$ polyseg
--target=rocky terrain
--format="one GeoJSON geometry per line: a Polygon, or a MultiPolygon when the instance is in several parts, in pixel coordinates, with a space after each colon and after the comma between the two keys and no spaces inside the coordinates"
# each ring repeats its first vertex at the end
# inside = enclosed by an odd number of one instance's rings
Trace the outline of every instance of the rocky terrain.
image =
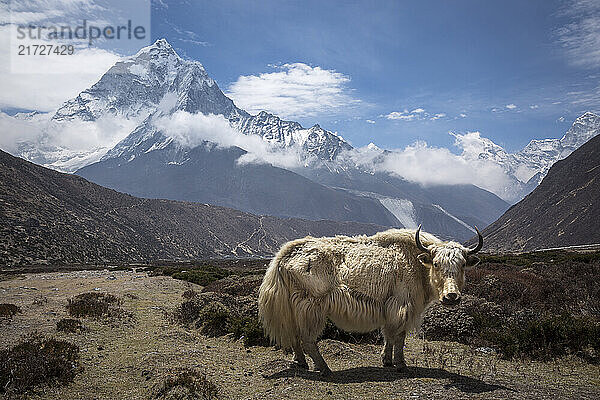
{"type": "MultiPolygon", "coordinates": [[[[446,341],[429,341],[416,332],[408,337],[405,352],[409,369],[402,373],[380,366],[381,344],[325,339],[318,344],[334,372],[327,379],[315,372],[298,369],[281,350],[257,345],[246,346],[244,338],[205,329],[207,325],[193,324],[182,325],[173,318],[185,303],[199,295],[229,304],[233,301],[255,307],[255,291],[264,265],[220,262],[234,273],[260,274],[217,281],[204,287],[166,276],[151,276],[145,271],[80,271],[17,275],[0,282],[1,301],[15,305],[20,309],[13,317],[0,319],[0,352],[18,343],[26,335],[34,332],[76,345],[79,366],[72,382],[44,384],[22,393],[0,393],[5,398],[44,399],[116,398],[145,399],[151,398],[292,399],[322,398],[329,399],[397,398],[402,399],[554,399],[559,398],[596,399],[600,394],[598,365],[588,363],[573,355],[560,357],[547,361],[535,361],[528,358],[505,359],[492,348],[472,346],[446,341]],[[74,318],[67,311],[68,303],[83,292],[116,297],[121,311],[116,317],[79,317],[82,329],[57,332],[57,323],[65,318],[74,318]],[[190,388],[197,392],[210,393],[210,397],[188,397],[190,388]],[[189,378],[192,369],[201,380],[189,378]]],[[[456,321],[441,310],[427,315],[426,320],[443,328],[443,320],[456,321]]],[[[485,264],[486,275],[503,277],[497,266],[485,264]]],[[[473,294],[484,293],[485,282],[476,279],[473,294]]],[[[487,300],[501,303],[505,300],[491,297],[487,300]]],[[[535,306],[525,298],[524,304],[535,306]]]]}
{"type": "Polygon", "coordinates": [[[0,151],[0,262],[3,266],[35,264],[129,262],[162,259],[194,259],[219,256],[224,257],[273,254],[282,243],[293,238],[309,235],[358,234],[371,234],[384,228],[380,226],[348,222],[314,221],[258,216],[231,209],[204,204],[142,199],[117,192],[91,183],[80,177],[47,169],[0,151]]]}
{"type": "Polygon", "coordinates": [[[596,136],[576,150],[565,159],[554,164],[539,186],[525,198],[511,208],[495,222],[484,230],[485,249],[492,251],[523,251],[544,248],[600,243],[600,206],[599,198],[600,192],[600,137],[596,136]]]}

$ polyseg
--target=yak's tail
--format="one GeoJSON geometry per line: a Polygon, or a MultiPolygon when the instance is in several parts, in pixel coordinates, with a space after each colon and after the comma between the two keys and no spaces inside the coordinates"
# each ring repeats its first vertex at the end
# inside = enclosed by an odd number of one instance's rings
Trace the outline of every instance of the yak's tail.
{"type": "Polygon", "coordinates": [[[270,337],[271,342],[277,344],[286,350],[291,347],[297,339],[297,330],[296,320],[290,297],[290,292],[279,266],[281,259],[277,255],[271,262],[267,270],[259,291],[258,303],[259,309],[259,316],[266,334],[270,337]]]}

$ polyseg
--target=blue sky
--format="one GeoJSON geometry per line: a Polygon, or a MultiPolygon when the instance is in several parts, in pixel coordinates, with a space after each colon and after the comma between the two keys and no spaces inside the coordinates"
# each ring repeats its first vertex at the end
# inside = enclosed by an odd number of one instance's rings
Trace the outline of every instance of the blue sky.
{"type": "Polygon", "coordinates": [[[585,0],[562,2],[548,0],[524,1],[386,1],[369,2],[303,1],[163,1],[155,2],[152,11],[152,37],[166,37],[182,56],[202,61],[209,73],[241,106],[267,108],[309,126],[315,123],[338,132],[359,147],[372,141],[385,148],[400,148],[421,139],[435,146],[452,147],[453,138],[447,132],[477,131],[511,151],[520,149],[532,138],[560,137],[580,113],[600,110],[600,56],[595,45],[600,45],[600,8],[596,2],[585,0]],[[244,97],[244,92],[284,92],[296,82],[289,77],[299,71],[304,74],[302,82],[309,85],[299,102],[307,107],[293,108],[277,103],[282,97],[261,99],[244,97]]]}

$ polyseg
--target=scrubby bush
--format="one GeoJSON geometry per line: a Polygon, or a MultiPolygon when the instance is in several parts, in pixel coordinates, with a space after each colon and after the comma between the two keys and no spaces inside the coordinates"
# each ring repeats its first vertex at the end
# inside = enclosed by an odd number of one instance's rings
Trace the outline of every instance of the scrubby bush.
{"type": "Polygon", "coordinates": [[[49,338],[45,338],[38,334],[30,334],[20,343],[9,349],[0,351],[0,392],[21,393],[41,384],[65,384],[72,381],[79,369],[79,347],[66,341],[49,338]]]}
{"type": "Polygon", "coordinates": [[[563,265],[570,262],[587,263],[587,264],[600,262],[600,252],[580,253],[567,251],[553,250],[555,251],[534,252],[515,254],[482,254],[480,257],[482,263],[493,263],[504,264],[512,266],[522,266],[529,267],[537,263],[563,265]]]}
{"type": "Polygon", "coordinates": [[[464,293],[492,301],[514,310],[525,308],[533,308],[545,312],[561,313],[566,310],[573,314],[586,314],[600,317],[600,252],[585,254],[565,252],[543,252],[541,253],[529,253],[517,255],[485,256],[481,265],[467,272],[467,283],[464,293]]]}
{"type": "Polygon", "coordinates": [[[76,319],[68,318],[63,318],[57,322],[57,331],[61,332],[70,333],[79,333],[84,331],[85,329],[80,320],[76,319]]]}
{"type": "Polygon", "coordinates": [[[175,321],[184,325],[190,324],[197,320],[200,312],[205,304],[197,298],[192,298],[183,301],[173,312],[172,316],[175,321]]]}
{"type": "Polygon", "coordinates": [[[265,337],[262,325],[257,316],[243,316],[231,318],[229,325],[229,329],[235,338],[242,338],[245,347],[254,346],[269,346],[269,340],[265,337]]]}
{"type": "Polygon", "coordinates": [[[198,317],[196,321],[196,327],[199,328],[202,333],[209,336],[220,336],[228,333],[228,329],[230,317],[230,310],[221,303],[216,301],[211,301],[203,307],[198,314],[198,317]]]}
{"type": "Polygon", "coordinates": [[[234,296],[258,296],[258,289],[261,283],[262,283],[263,275],[252,275],[240,277],[240,276],[235,275],[220,279],[206,285],[202,290],[202,292],[207,292],[222,293],[234,296]]]}
{"type": "Polygon", "coordinates": [[[184,291],[182,295],[183,298],[187,300],[190,300],[198,296],[198,292],[192,289],[187,289],[189,290],[184,291]]]}
{"type": "Polygon", "coordinates": [[[185,294],[189,299],[183,301],[172,314],[172,318],[177,322],[184,325],[197,327],[204,334],[210,336],[220,336],[231,333],[235,340],[242,338],[245,346],[268,345],[268,341],[265,337],[256,312],[255,298],[237,297],[209,292],[195,295],[185,294]]]}
{"type": "Polygon", "coordinates": [[[511,358],[526,356],[534,358],[546,360],[568,354],[575,354],[591,362],[600,362],[600,324],[594,319],[587,317],[575,317],[567,313],[559,315],[545,315],[536,317],[522,323],[511,323],[506,326],[485,326],[480,328],[480,336],[483,340],[487,340],[497,348],[504,357],[511,358]]]}
{"type": "Polygon", "coordinates": [[[162,384],[156,391],[155,398],[165,400],[169,399],[186,400],[194,400],[198,399],[205,400],[211,400],[220,398],[220,388],[207,377],[206,374],[197,369],[186,368],[171,374],[165,378],[162,384]]]}
{"type": "Polygon", "coordinates": [[[576,354],[592,362],[599,362],[600,290],[600,252],[582,254],[562,251],[542,252],[505,255],[482,255],[482,265],[467,272],[467,283],[463,302],[454,309],[447,309],[438,304],[433,306],[426,312],[423,329],[426,338],[437,340],[456,340],[468,344],[493,346],[506,358],[525,357],[540,359],[548,359],[569,354],[576,354]]]}
{"type": "Polygon", "coordinates": [[[123,311],[120,307],[121,301],[115,296],[109,293],[93,292],[89,292],[80,294],[70,299],[68,299],[67,310],[70,315],[76,317],[90,317],[94,318],[107,317],[117,317],[122,315],[123,311]]]}
{"type": "Polygon", "coordinates": [[[8,319],[12,319],[13,316],[22,311],[21,310],[17,305],[6,303],[2,303],[4,304],[0,304],[0,318],[8,319]]]}
{"type": "Polygon", "coordinates": [[[480,326],[497,325],[501,324],[505,321],[504,317],[506,312],[503,308],[496,304],[485,300],[467,295],[464,295],[460,304],[450,308],[444,306],[438,302],[434,303],[426,310],[421,327],[421,329],[426,338],[430,340],[450,340],[473,345],[477,330],[480,326]]]}

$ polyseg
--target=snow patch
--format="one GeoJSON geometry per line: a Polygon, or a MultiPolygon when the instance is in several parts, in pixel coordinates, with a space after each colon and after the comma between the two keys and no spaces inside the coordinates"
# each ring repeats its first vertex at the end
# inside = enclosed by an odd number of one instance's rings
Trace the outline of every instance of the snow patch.
{"type": "Polygon", "coordinates": [[[145,153],[149,153],[156,150],[160,150],[165,148],[173,141],[173,137],[167,137],[166,139],[161,142],[155,142],[149,149],[145,151],[145,153]]]}
{"type": "Polygon", "coordinates": [[[476,233],[476,230],[466,223],[448,212],[445,210],[440,206],[436,204],[432,204],[433,206],[434,207],[438,209],[446,215],[448,216],[460,224],[474,233],[476,233]]]}
{"type": "Polygon", "coordinates": [[[141,78],[145,80],[148,79],[148,69],[144,66],[140,64],[133,64],[128,68],[129,72],[140,77],[141,78]]]}
{"type": "Polygon", "coordinates": [[[378,199],[380,203],[394,215],[402,225],[405,228],[416,228],[418,225],[416,221],[416,213],[412,202],[408,200],[404,199],[393,198],[387,197],[379,197],[378,199]]]}

